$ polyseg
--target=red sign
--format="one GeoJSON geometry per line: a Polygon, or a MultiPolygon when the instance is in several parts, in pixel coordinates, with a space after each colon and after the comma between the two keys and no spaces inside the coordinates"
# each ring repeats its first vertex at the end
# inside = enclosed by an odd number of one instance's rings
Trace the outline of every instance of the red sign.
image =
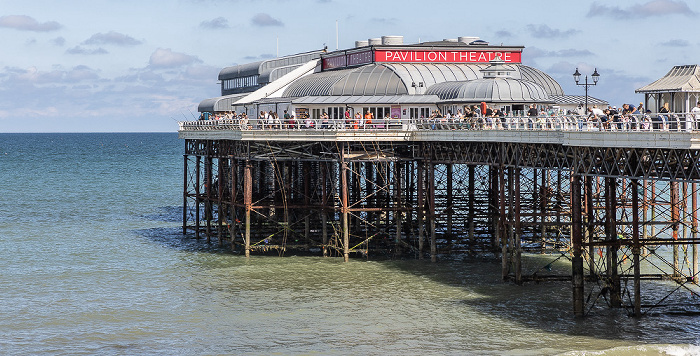
{"type": "Polygon", "coordinates": [[[375,50],[375,62],[393,62],[416,63],[487,63],[494,59],[499,58],[507,63],[521,63],[521,51],[485,51],[481,50],[467,51],[422,51],[404,50],[375,50]]]}

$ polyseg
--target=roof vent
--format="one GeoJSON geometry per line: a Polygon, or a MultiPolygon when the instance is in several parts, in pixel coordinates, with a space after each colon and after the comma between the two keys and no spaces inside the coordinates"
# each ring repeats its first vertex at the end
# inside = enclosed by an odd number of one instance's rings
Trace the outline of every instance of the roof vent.
{"type": "Polygon", "coordinates": [[[444,42],[456,42],[459,40],[457,39],[443,39],[444,42]]]}
{"type": "Polygon", "coordinates": [[[368,46],[369,44],[368,40],[357,40],[359,41],[355,41],[355,48],[364,47],[368,46]]]}
{"type": "Polygon", "coordinates": [[[382,39],[380,38],[372,38],[368,39],[368,43],[371,47],[372,46],[382,45],[382,39]]]}
{"type": "Polygon", "coordinates": [[[463,43],[468,44],[474,41],[480,40],[479,39],[479,37],[461,36],[459,38],[458,36],[458,41],[463,43]]]}
{"type": "Polygon", "coordinates": [[[381,38],[383,46],[384,45],[402,45],[403,43],[403,36],[382,36],[381,38]]]}
{"type": "Polygon", "coordinates": [[[488,46],[489,44],[489,42],[482,40],[477,40],[470,42],[469,45],[482,46],[488,46]]]}

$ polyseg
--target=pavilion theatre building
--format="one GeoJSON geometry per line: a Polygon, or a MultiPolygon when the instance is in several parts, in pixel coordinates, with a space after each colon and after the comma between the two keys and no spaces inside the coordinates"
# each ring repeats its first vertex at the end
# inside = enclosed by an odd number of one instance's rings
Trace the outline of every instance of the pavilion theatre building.
{"type": "MultiPolygon", "coordinates": [[[[225,68],[219,74],[222,96],[203,100],[199,106],[199,112],[245,112],[253,121],[260,111],[273,111],[282,116],[285,109],[300,119],[308,118],[317,119],[325,110],[331,118],[341,119],[347,108],[352,113],[371,111],[377,119],[389,114],[392,118],[413,119],[428,117],[435,110],[455,113],[466,105],[476,105],[483,102],[506,113],[520,114],[533,103],[540,107],[557,107],[571,110],[584,101],[582,96],[565,95],[560,85],[546,73],[521,63],[522,46],[494,46],[475,37],[460,37],[456,39],[405,45],[401,36],[384,36],[379,38],[356,42],[355,48],[330,52],[323,50],[308,52],[225,68]]],[[[589,97],[589,104],[608,105],[605,101],[589,97]]]]}

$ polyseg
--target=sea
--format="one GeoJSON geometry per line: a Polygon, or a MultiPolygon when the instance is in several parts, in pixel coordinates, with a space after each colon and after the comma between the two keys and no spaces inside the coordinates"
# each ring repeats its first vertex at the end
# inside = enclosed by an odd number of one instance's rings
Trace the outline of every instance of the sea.
{"type": "MultiPolygon", "coordinates": [[[[697,314],[651,313],[640,318],[629,317],[627,310],[596,307],[583,320],[572,317],[571,282],[529,283],[518,285],[500,280],[500,262],[492,256],[444,256],[436,263],[417,259],[387,260],[370,256],[344,263],[342,259],[294,255],[245,257],[181,233],[182,178],[184,143],[175,133],[34,133],[30,134],[0,134],[0,354],[7,355],[695,355],[700,354],[700,318],[697,314]]],[[[525,256],[525,272],[558,256],[525,256]]],[[[570,267],[564,258],[550,265],[566,274],[570,267]]],[[[645,291],[674,287],[644,283],[645,291]]]]}

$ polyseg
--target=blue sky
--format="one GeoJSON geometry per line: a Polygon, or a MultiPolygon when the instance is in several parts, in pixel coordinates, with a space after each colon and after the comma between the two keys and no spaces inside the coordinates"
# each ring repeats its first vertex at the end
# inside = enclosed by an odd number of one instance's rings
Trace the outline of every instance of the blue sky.
{"type": "Polygon", "coordinates": [[[475,35],[493,44],[524,45],[523,62],[546,72],[559,81],[567,94],[583,95],[583,88],[574,86],[572,74],[577,66],[583,75],[591,74],[596,67],[601,75],[598,86],[590,88],[590,95],[607,100],[612,104],[639,103],[643,98],[633,90],[662,77],[673,65],[700,64],[700,3],[687,0],[573,1],[549,0],[433,1],[305,0],[175,0],[171,1],[97,0],[0,0],[0,132],[124,132],[177,131],[176,121],[191,118],[201,100],[219,95],[218,73],[222,67],[275,57],[279,38],[279,55],[321,49],[325,43],[331,49],[336,49],[336,20],[339,28],[339,48],[350,48],[358,40],[390,35],[403,35],[405,44],[475,35]]]}

